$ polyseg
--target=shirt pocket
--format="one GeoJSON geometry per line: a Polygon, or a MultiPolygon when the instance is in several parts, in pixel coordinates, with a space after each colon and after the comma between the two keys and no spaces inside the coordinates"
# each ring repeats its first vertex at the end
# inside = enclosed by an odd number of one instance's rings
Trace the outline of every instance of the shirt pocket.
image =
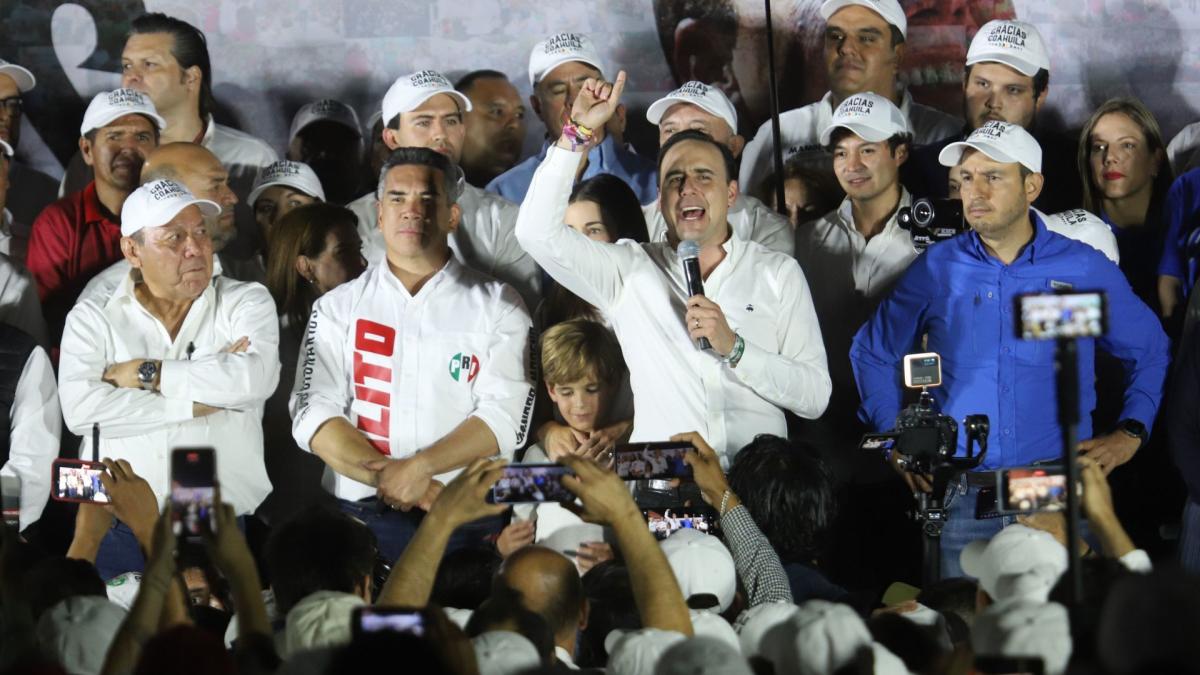
{"type": "Polygon", "coordinates": [[[429,383],[429,388],[436,402],[438,417],[449,416],[466,418],[476,407],[477,390],[482,381],[486,381],[492,370],[506,365],[493,362],[492,347],[495,337],[487,333],[473,332],[445,332],[425,345],[421,352],[419,367],[423,381],[429,383]]]}

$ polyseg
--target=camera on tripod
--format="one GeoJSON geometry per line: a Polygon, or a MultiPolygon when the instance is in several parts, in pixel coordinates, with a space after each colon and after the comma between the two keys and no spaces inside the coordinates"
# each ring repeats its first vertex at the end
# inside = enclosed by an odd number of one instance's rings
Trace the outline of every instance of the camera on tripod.
{"type": "Polygon", "coordinates": [[[897,222],[901,228],[909,231],[915,247],[921,253],[930,245],[953,237],[968,230],[969,226],[964,217],[963,205],[960,199],[940,199],[920,198],[913,201],[910,206],[900,208],[897,214],[897,222]]]}

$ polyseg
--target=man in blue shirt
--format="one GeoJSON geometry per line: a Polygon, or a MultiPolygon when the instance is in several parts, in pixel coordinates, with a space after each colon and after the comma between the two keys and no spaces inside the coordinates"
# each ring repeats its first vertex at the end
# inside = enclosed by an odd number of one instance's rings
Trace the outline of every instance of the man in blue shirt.
{"type": "MultiPolygon", "coordinates": [[[[588,78],[603,79],[603,63],[590,38],[579,33],[560,33],[538,43],[531,52],[529,64],[529,77],[533,92],[530,98],[531,107],[544,123],[550,137],[536,156],[530,157],[494,179],[485,188],[519,205],[523,201],[535,171],[545,158],[547,149],[557,138],[568,119],[571,104],[588,78]]],[[[578,180],[584,180],[603,173],[612,174],[625,181],[636,193],[640,203],[648,204],[658,199],[656,165],[626,148],[602,127],[594,131],[599,142],[590,149],[578,180]]],[[[623,118],[625,111],[623,105],[616,114],[623,118]]]]}
{"type": "MultiPolygon", "coordinates": [[[[1073,288],[1102,291],[1107,295],[1110,318],[1107,336],[1078,342],[1080,396],[1079,451],[1095,459],[1106,473],[1129,460],[1143,443],[1161,399],[1168,362],[1168,342],[1151,310],[1135,296],[1118,267],[1093,248],[1049,231],[1030,207],[1042,189],[1041,149],[1031,135],[1018,125],[995,121],[983,124],[964,142],[949,144],[940,155],[942,165],[956,168],[966,218],[973,231],[931,247],[911,265],[892,294],[854,338],[850,356],[863,402],[859,415],[878,430],[891,429],[901,408],[900,369],[904,353],[929,350],[942,355],[943,386],[932,391],[941,411],[961,422],[969,414],[985,413],[991,421],[988,453],[983,465],[947,489],[948,521],[941,538],[943,577],[962,576],[958,553],[972,540],[989,538],[1011,520],[1007,518],[974,519],[978,489],[995,483],[994,470],[1056,459],[1061,456],[1061,430],[1058,423],[1053,342],[1020,340],[1015,333],[1014,301],[1018,294],[1073,288]],[[1097,345],[1123,362],[1127,374],[1122,419],[1117,429],[1093,438],[1090,415],[1095,404],[1094,351],[1097,345]],[[927,350],[915,348],[926,335],[927,350]]],[[[904,474],[912,489],[930,490],[924,477],[904,474]]],[[[958,453],[964,453],[965,435],[960,432],[958,453]]]]}

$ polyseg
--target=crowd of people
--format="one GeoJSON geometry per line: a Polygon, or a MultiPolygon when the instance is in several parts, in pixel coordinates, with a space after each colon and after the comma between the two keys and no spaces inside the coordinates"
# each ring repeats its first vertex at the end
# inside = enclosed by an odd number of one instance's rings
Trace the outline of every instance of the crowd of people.
{"type": "MultiPolygon", "coordinates": [[[[539,153],[522,158],[526,106],[506,73],[478,69],[453,82],[427,67],[396,78],[369,120],[333,98],[305,103],[292,120],[286,152],[214,120],[213,75],[204,33],[180,19],[152,12],[133,20],[122,51],[122,87],[91,99],[58,197],[29,208],[37,184],[20,156],[21,98],[38,84],[20,64],[0,62],[0,480],[6,522],[0,542],[0,673],[343,673],[393,663],[395,672],[507,675],[584,671],[618,673],[1200,673],[1194,630],[1200,610],[1200,342],[1195,335],[1200,169],[1186,169],[1191,136],[1167,143],[1150,109],[1133,98],[1107,100],[1073,138],[1038,124],[1051,84],[1050,52],[1034,24],[994,19],[973,35],[963,69],[961,119],[915,100],[898,78],[907,48],[907,17],[897,0],[827,0],[820,6],[827,94],[754,130],[739,126],[738,108],[717,85],[691,80],[653,102],[644,115],[659,131],[656,158],[624,142],[626,79],[583,33],[549,35],[530,49],[528,105],[546,131],[539,153]],[[987,451],[978,467],[937,483],[891,442],[860,449],[864,433],[891,431],[911,397],[902,385],[905,354],[939,353],[941,385],[926,393],[953,420],[987,415],[987,451]],[[996,507],[996,486],[1009,469],[1037,476],[1062,460],[1065,418],[1075,418],[1085,555],[1074,561],[1064,512],[996,507]],[[1059,397],[1055,343],[1021,335],[1019,300],[1028,294],[1087,290],[1104,299],[1085,319],[1093,336],[1076,340],[1078,397],[1059,397]],[[961,213],[961,234],[919,248],[901,217],[921,197],[961,213]],[[204,503],[183,499],[171,473],[174,448],[212,449],[214,484],[188,482],[204,503]],[[921,560],[916,498],[935,489],[945,508],[934,560],[921,560]],[[104,467],[86,479],[76,457],[104,467]]],[[[967,453],[967,424],[948,445],[967,453]]]]}

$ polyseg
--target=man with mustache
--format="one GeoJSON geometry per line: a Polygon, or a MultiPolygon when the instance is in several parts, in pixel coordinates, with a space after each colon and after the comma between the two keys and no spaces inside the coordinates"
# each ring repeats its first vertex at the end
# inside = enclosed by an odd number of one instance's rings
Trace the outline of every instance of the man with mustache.
{"type": "Polygon", "coordinates": [[[492,70],[477,70],[464,75],[455,85],[455,89],[469,98],[472,105],[465,117],[466,134],[460,163],[468,183],[477,187],[484,187],[492,180],[514,166],[519,159],[525,134],[526,109],[517,90],[503,73],[492,70]]]}
{"type": "Polygon", "coordinates": [[[63,329],[63,321],[87,282],[96,274],[121,257],[121,211],[126,198],[140,184],[140,173],[147,152],[157,146],[165,122],[146,95],[129,88],[97,94],[86,110],[81,127],[80,149],[82,157],[93,173],[93,180],[80,191],[69,195],[46,207],[33,224],[25,263],[37,284],[48,328],[50,345],[56,348],[63,329]]]}

